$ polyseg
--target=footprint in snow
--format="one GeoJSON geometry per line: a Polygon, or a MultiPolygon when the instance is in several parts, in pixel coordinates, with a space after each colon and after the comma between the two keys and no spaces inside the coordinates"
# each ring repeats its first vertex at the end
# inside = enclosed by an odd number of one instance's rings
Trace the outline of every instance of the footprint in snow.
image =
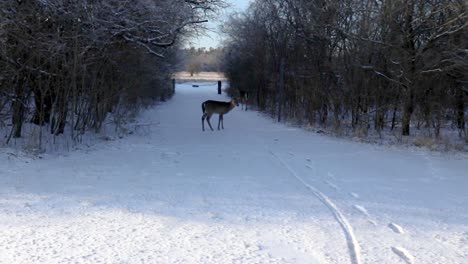
{"type": "Polygon", "coordinates": [[[392,251],[408,264],[413,264],[414,262],[414,258],[405,248],[399,247],[391,247],[392,251]]]}
{"type": "Polygon", "coordinates": [[[369,214],[366,208],[360,205],[354,205],[353,207],[358,211],[364,215],[367,216],[369,216],[369,214]]]}
{"type": "Polygon", "coordinates": [[[393,231],[396,233],[400,234],[404,234],[405,233],[402,227],[394,223],[390,223],[389,225],[388,223],[388,227],[393,231]]]}

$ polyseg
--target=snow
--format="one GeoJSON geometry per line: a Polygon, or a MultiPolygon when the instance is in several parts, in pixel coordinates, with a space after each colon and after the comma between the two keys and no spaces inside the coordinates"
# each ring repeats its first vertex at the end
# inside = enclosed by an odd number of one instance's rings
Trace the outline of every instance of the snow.
{"type": "MultiPolygon", "coordinates": [[[[25,155],[11,155],[9,150],[0,150],[0,263],[355,263],[465,263],[468,258],[468,155],[450,155],[409,148],[399,149],[358,143],[329,137],[276,123],[258,112],[235,109],[224,116],[225,131],[201,131],[201,102],[210,99],[228,101],[227,97],[216,94],[217,85],[202,85],[195,89],[189,84],[178,84],[174,99],[142,114],[134,134],[119,140],[98,142],[90,148],[70,152],[42,155],[40,159],[25,155]]],[[[217,115],[212,120],[216,125],[217,115]]]]}
{"type": "Polygon", "coordinates": [[[414,258],[406,249],[398,247],[392,247],[392,251],[396,252],[394,253],[396,254],[403,259],[406,263],[411,264],[414,262],[414,258]]]}
{"type": "Polygon", "coordinates": [[[404,234],[405,233],[402,227],[394,223],[391,223],[388,225],[390,229],[391,229],[396,233],[400,234],[404,234]]]}

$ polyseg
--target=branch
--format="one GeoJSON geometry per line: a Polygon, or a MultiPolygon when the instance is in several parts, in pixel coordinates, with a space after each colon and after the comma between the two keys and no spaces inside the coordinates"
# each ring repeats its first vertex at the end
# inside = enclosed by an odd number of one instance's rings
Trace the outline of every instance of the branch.
{"type": "Polygon", "coordinates": [[[447,35],[451,35],[458,32],[462,30],[468,26],[468,22],[465,22],[464,24],[455,29],[443,32],[430,38],[429,41],[434,41],[438,39],[447,35]]]}
{"type": "Polygon", "coordinates": [[[209,21],[207,20],[200,20],[196,21],[189,21],[182,24],[173,30],[173,32],[169,33],[168,34],[168,35],[172,35],[172,39],[169,42],[163,43],[151,41],[150,43],[159,47],[163,47],[163,48],[171,46],[174,44],[177,38],[178,33],[184,28],[189,25],[205,23],[209,21]]]}
{"type": "Polygon", "coordinates": [[[362,69],[366,69],[371,70],[378,75],[381,76],[390,81],[398,84],[403,86],[403,87],[407,88],[407,85],[390,77],[385,74],[381,72],[376,70],[373,66],[361,66],[362,69]]]}
{"type": "Polygon", "coordinates": [[[443,70],[439,68],[435,69],[433,69],[421,71],[420,73],[423,74],[432,73],[439,72],[443,72],[443,70]]]}
{"type": "Polygon", "coordinates": [[[131,36],[123,35],[124,39],[128,41],[130,41],[136,43],[141,46],[142,46],[147,49],[147,50],[149,53],[154,55],[160,58],[164,58],[164,54],[163,56],[162,54],[157,52],[152,49],[148,45],[144,43],[139,40],[132,38],[131,36]]]}

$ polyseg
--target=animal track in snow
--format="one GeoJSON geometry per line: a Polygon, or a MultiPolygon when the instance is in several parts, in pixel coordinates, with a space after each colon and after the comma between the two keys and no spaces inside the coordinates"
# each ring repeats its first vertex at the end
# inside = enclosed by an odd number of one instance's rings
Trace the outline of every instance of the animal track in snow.
{"type": "Polygon", "coordinates": [[[413,264],[414,262],[414,258],[405,248],[399,247],[391,247],[392,251],[408,264],[413,264]]]}
{"type": "Polygon", "coordinates": [[[360,205],[354,205],[353,207],[358,211],[366,216],[369,216],[369,214],[366,208],[360,205]]]}
{"type": "Polygon", "coordinates": [[[388,223],[388,227],[391,229],[396,233],[400,234],[404,234],[405,233],[402,227],[394,223],[390,223],[389,225],[388,223]]]}

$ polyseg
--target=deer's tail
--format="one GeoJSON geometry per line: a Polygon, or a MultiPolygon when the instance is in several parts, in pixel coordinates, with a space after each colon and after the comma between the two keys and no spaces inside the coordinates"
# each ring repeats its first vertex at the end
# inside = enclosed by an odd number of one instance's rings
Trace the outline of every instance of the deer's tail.
{"type": "Polygon", "coordinates": [[[207,102],[203,102],[201,105],[202,109],[202,112],[205,113],[205,103],[207,102]]]}

